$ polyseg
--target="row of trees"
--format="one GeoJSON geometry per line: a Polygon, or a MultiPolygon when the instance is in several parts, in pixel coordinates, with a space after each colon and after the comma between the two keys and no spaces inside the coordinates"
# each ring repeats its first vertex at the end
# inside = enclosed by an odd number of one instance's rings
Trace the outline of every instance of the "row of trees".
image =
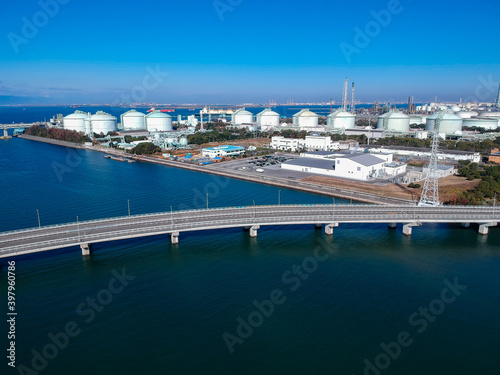
{"type": "Polygon", "coordinates": [[[468,178],[467,180],[481,179],[478,185],[473,189],[469,191],[465,191],[457,195],[450,200],[449,204],[470,205],[481,204],[487,199],[493,199],[496,191],[500,193],[500,166],[485,166],[482,168],[476,163],[471,163],[458,169],[458,173],[460,176],[468,178]]]}
{"type": "Polygon", "coordinates": [[[69,130],[56,128],[49,128],[43,127],[39,125],[35,125],[25,130],[25,134],[29,135],[42,137],[54,139],[64,141],[75,143],[79,143],[90,142],[92,141],[89,137],[82,133],[77,132],[73,130],[69,130]]]}
{"type": "Polygon", "coordinates": [[[136,155],[151,155],[161,151],[161,148],[158,146],[153,145],[155,144],[148,142],[144,142],[146,143],[141,143],[136,146],[129,151],[127,152],[129,152],[136,155]]]}

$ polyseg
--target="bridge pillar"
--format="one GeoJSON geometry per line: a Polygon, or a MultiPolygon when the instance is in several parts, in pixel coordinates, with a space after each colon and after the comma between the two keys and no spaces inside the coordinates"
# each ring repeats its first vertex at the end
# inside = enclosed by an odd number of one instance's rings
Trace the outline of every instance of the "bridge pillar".
{"type": "Polygon", "coordinates": [[[333,235],[334,229],[334,227],[338,227],[340,223],[336,222],[334,223],[333,223],[325,225],[325,234],[328,235],[333,235]]]}
{"type": "Polygon", "coordinates": [[[8,132],[6,128],[4,129],[3,130],[3,135],[4,137],[8,137],[8,132]]]}
{"type": "Polygon", "coordinates": [[[412,228],[413,226],[417,226],[422,225],[419,223],[408,223],[403,226],[403,234],[409,236],[411,236],[412,232],[412,228]]]}
{"type": "Polygon", "coordinates": [[[389,223],[388,226],[390,229],[396,229],[397,225],[397,223],[389,223]]]}
{"type": "Polygon", "coordinates": [[[255,225],[251,227],[250,227],[249,231],[250,237],[257,237],[257,232],[259,228],[260,230],[260,225],[255,225]]]}
{"type": "Polygon", "coordinates": [[[88,243],[81,243],[80,246],[82,251],[82,255],[85,256],[89,256],[91,252],[92,244],[88,243]]]}
{"type": "Polygon", "coordinates": [[[480,224],[478,232],[483,235],[484,235],[488,234],[490,225],[491,226],[495,226],[498,224],[495,222],[489,222],[491,223],[480,224]]]}
{"type": "Polygon", "coordinates": [[[179,232],[172,232],[171,235],[171,243],[174,244],[178,244],[179,242],[179,232]]]}

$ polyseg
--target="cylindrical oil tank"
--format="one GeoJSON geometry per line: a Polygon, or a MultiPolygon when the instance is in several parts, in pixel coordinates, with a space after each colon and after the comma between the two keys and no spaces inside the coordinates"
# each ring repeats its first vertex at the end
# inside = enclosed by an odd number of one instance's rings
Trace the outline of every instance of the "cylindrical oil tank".
{"type": "Polygon", "coordinates": [[[319,116],[315,113],[311,111],[307,110],[301,113],[298,118],[298,123],[299,127],[316,127],[318,126],[318,122],[319,116]]]}
{"type": "Polygon", "coordinates": [[[500,112],[496,112],[485,111],[481,112],[480,112],[478,117],[500,117],[500,112]]]}
{"type": "Polygon", "coordinates": [[[64,117],[63,120],[63,128],[67,130],[73,130],[79,132],[86,133],[86,127],[85,120],[88,119],[88,114],[84,112],[80,111],[75,111],[75,113],[69,115],[64,117]]]}
{"type": "Polygon", "coordinates": [[[261,126],[279,126],[280,115],[276,112],[275,112],[270,109],[266,109],[258,114],[257,115],[257,123],[261,126]]]}
{"type": "Polygon", "coordinates": [[[93,133],[106,135],[108,132],[117,130],[117,118],[109,114],[102,111],[98,111],[98,112],[90,117],[92,130],[93,133]]]}
{"type": "Polygon", "coordinates": [[[463,119],[453,114],[444,112],[438,112],[428,117],[426,123],[426,130],[430,131],[434,131],[435,126],[438,125],[439,129],[439,133],[452,134],[456,133],[457,131],[461,131],[463,119]]]}
{"type": "Polygon", "coordinates": [[[132,109],[126,112],[121,115],[121,123],[124,130],[141,130],[146,129],[145,114],[132,109]]]}
{"type": "Polygon", "coordinates": [[[460,107],[456,105],[453,105],[450,107],[451,111],[455,112],[459,112],[461,109],[460,107]]]}
{"type": "Polygon", "coordinates": [[[461,111],[454,113],[461,118],[464,119],[470,118],[478,115],[478,113],[474,111],[461,111]]]}
{"type": "Polygon", "coordinates": [[[337,129],[353,129],[355,126],[355,115],[351,113],[340,110],[337,110],[327,116],[327,127],[337,129]]]}
{"type": "Polygon", "coordinates": [[[154,131],[161,132],[172,131],[172,117],[166,113],[158,111],[154,111],[146,116],[146,120],[147,130],[151,132],[154,131]]]}
{"type": "Polygon", "coordinates": [[[245,110],[245,109],[241,109],[233,113],[232,118],[233,116],[233,123],[237,124],[252,123],[253,121],[253,114],[250,112],[245,110]]]}
{"type": "Polygon", "coordinates": [[[492,130],[498,128],[499,124],[499,119],[494,118],[480,117],[474,117],[472,118],[463,120],[463,127],[481,127],[485,129],[486,130],[492,130]]]}
{"type": "Polygon", "coordinates": [[[409,132],[410,118],[409,116],[403,113],[399,112],[388,112],[378,117],[377,126],[378,129],[385,129],[390,131],[401,132],[409,132]]]}
{"type": "Polygon", "coordinates": [[[421,115],[410,115],[409,118],[410,124],[415,124],[419,125],[421,124],[425,124],[425,119],[424,121],[421,115]]]}

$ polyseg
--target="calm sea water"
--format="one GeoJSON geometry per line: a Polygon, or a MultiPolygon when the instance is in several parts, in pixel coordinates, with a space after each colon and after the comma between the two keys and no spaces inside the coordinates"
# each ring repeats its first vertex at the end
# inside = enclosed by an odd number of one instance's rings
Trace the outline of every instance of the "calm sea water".
{"type": "MultiPolygon", "coordinates": [[[[389,231],[386,225],[343,225],[336,229],[333,239],[311,226],[265,227],[252,239],[240,229],[180,234],[180,245],[171,245],[168,235],[94,245],[92,256],[84,260],[78,247],[13,258],[16,262],[16,365],[44,367],[39,374],[416,374],[500,374],[498,355],[500,347],[500,229],[492,228],[488,236],[479,236],[476,229],[445,225],[426,225],[414,229],[412,237],[402,237],[401,228],[389,231]],[[124,271],[131,279],[119,284],[112,280],[124,271]],[[59,337],[61,348],[54,350],[51,337],[59,337]],[[68,328],[75,335],[65,340],[61,332],[68,328]],[[466,289],[455,288],[455,295],[447,283],[465,285],[466,289]],[[271,305],[263,301],[272,298],[278,303],[271,305]],[[255,306],[264,306],[265,315],[255,306]],[[381,348],[385,344],[390,356],[381,348]]],[[[129,200],[132,214],[183,208],[203,208],[207,191],[211,207],[220,206],[277,203],[278,188],[234,180],[219,179],[210,175],[144,163],[126,164],[104,159],[101,153],[75,150],[19,139],[0,141],[0,231],[36,226],[38,208],[42,225],[127,214],[129,200]]],[[[281,203],[331,203],[328,197],[281,189],[281,203]]],[[[7,311],[7,262],[3,258],[0,271],[0,296],[5,315],[7,311]]],[[[3,353],[8,348],[6,316],[0,332],[3,353]]],[[[19,373],[7,366],[8,359],[3,354],[0,365],[2,374],[19,373]]]]}
{"type": "MultiPolygon", "coordinates": [[[[97,111],[102,110],[115,116],[120,122],[120,116],[131,108],[115,107],[84,106],[76,108],[68,106],[39,106],[41,107],[33,106],[24,107],[16,106],[0,106],[0,123],[22,122],[27,123],[41,121],[47,121],[58,114],[69,115],[77,110],[94,113],[97,111]]],[[[289,118],[299,111],[303,108],[308,108],[320,115],[325,116],[330,113],[330,109],[329,105],[317,106],[297,106],[281,106],[273,107],[273,110],[280,114],[283,118],[289,118]]],[[[169,114],[176,120],[178,115],[181,115],[184,120],[188,115],[199,114],[200,108],[194,110],[184,109],[177,109],[169,114]]],[[[260,112],[266,107],[251,107],[246,109],[255,114],[260,112]]],[[[141,112],[146,113],[149,108],[133,108],[141,112]]],[[[372,107],[371,105],[360,105],[356,108],[361,108],[372,107]]],[[[397,105],[398,108],[406,108],[406,105],[397,105]]],[[[203,117],[207,120],[207,114],[203,117]]],[[[334,105],[334,109],[339,107],[334,105]]]]}

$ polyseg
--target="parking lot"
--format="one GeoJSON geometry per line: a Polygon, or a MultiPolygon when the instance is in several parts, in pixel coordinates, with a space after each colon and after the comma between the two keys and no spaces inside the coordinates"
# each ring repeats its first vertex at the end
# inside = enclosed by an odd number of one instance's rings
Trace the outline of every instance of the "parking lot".
{"type": "Polygon", "coordinates": [[[208,168],[215,168],[228,171],[233,171],[237,173],[242,173],[250,175],[263,175],[282,178],[299,179],[305,178],[313,175],[312,173],[308,173],[281,169],[281,162],[297,158],[298,154],[281,154],[269,155],[271,157],[253,157],[244,159],[240,159],[209,165],[208,168]],[[258,169],[263,170],[263,172],[257,172],[258,169]]]}

